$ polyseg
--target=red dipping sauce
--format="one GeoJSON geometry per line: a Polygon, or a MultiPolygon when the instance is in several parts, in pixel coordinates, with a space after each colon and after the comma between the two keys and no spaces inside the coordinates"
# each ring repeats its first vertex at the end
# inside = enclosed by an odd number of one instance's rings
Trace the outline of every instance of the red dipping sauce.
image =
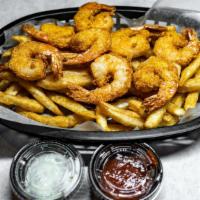
{"type": "Polygon", "coordinates": [[[139,199],[144,196],[148,193],[153,184],[153,179],[151,173],[152,164],[153,164],[151,160],[149,160],[142,155],[121,153],[117,153],[114,157],[110,158],[105,164],[102,170],[101,177],[101,181],[102,189],[107,195],[113,199],[127,200],[130,199],[135,200],[139,199]]]}
{"type": "Polygon", "coordinates": [[[163,173],[161,161],[156,153],[148,144],[144,143],[133,143],[125,144],[116,144],[102,145],[96,150],[91,159],[89,167],[89,177],[93,199],[104,200],[155,200],[159,193],[162,180],[163,173]]]}

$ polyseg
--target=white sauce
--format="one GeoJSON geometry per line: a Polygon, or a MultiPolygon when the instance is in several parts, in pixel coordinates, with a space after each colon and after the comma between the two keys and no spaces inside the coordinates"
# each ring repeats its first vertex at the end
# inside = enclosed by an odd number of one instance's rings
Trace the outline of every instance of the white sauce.
{"type": "Polygon", "coordinates": [[[59,153],[54,152],[50,152],[39,155],[31,159],[28,165],[25,182],[25,190],[29,195],[33,196],[37,199],[41,199],[41,200],[45,199],[52,200],[63,196],[63,194],[68,194],[76,183],[79,175],[80,164],[78,168],[74,167],[74,162],[77,162],[71,159],[73,158],[68,158],[59,153]]]}

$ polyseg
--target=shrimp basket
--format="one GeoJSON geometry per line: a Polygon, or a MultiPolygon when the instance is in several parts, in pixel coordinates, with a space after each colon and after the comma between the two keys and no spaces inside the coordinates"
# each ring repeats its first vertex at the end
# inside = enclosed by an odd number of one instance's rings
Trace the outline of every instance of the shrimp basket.
{"type": "MultiPolygon", "coordinates": [[[[151,140],[169,138],[183,136],[187,134],[196,133],[200,130],[200,115],[196,112],[193,113],[192,117],[190,117],[178,124],[173,126],[167,127],[158,128],[146,130],[137,130],[118,132],[110,132],[96,131],[91,128],[90,131],[82,129],[68,129],[54,128],[39,124],[35,124],[24,118],[20,116],[14,112],[0,105],[0,122],[5,125],[11,128],[24,133],[37,135],[45,137],[62,138],[71,140],[76,141],[83,141],[88,142],[93,141],[100,142],[136,140],[151,140]]],[[[73,24],[73,17],[76,12],[78,8],[67,8],[65,9],[53,10],[32,14],[21,18],[14,21],[3,27],[0,31],[0,53],[14,45],[10,38],[14,34],[20,34],[21,32],[20,28],[23,23],[31,22],[36,26],[42,23],[51,22],[55,22],[58,24],[62,24],[66,22],[69,24],[73,24]]],[[[139,18],[143,16],[148,9],[146,8],[136,7],[116,6],[118,14],[114,17],[115,25],[114,29],[118,29],[122,27],[128,27],[128,19],[139,18]]],[[[160,23],[157,20],[156,23],[160,23]]],[[[198,105],[196,109],[198,109],[198,105]]]]}

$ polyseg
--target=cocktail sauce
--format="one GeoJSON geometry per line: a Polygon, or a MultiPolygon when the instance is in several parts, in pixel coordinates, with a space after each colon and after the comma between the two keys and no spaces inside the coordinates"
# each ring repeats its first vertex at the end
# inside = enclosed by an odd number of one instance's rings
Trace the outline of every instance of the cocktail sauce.
{"type": "Polygon", "coordinates": [[[139,144],[125,145],[110,145],[101,147],[96,153],[96,157],[92,159],[90,167],[94,168],[90,170],[90,178],[94,188],[99,199],[129,200],[152,199],[159,187],[162,179],[162,167],[160,161],[155,153],[148,145],[144,144],[139,144]]]}

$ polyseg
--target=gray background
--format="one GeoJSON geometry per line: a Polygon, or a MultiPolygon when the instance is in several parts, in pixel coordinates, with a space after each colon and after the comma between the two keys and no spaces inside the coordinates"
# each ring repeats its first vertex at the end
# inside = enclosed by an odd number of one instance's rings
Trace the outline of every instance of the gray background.
{"type": "MultiPolygon", "coordinates": [[[[164,178],[162,190],[159,199],[164,200],[176,200],[180,199],[189,200],[199,200],[200,198],[200,139],[197,137],[193,138],[189,138],[186,140],[177,140],[154,143],[153,145],[160,154],[164,169],[164,178]]],[[[58,0],[54,1],[46,0],[0,0],[0,28],[13,20],[31,13],[47,10],[78,6],[87,1],[58,0]]],[[[25,144],[33,139],[25,135],[17,133],[0,125],[0,200],[8,200],[12,199],[9,184],[9,170],[12,158],[19,149],[25,144]]],[[[151,6],[154,0],[140,0],[136,1],[132,0],[116,1],[105,1],[98,1],[101,2],[118,5],[142,6],[146,7],[151,6]]],[[[199,2],[198,6],[194,1],[190,2],[195,6],[200,7],[199,2]]],[[[79,199],[85,200],[82,198],[76,198],[79,199]]]]}

